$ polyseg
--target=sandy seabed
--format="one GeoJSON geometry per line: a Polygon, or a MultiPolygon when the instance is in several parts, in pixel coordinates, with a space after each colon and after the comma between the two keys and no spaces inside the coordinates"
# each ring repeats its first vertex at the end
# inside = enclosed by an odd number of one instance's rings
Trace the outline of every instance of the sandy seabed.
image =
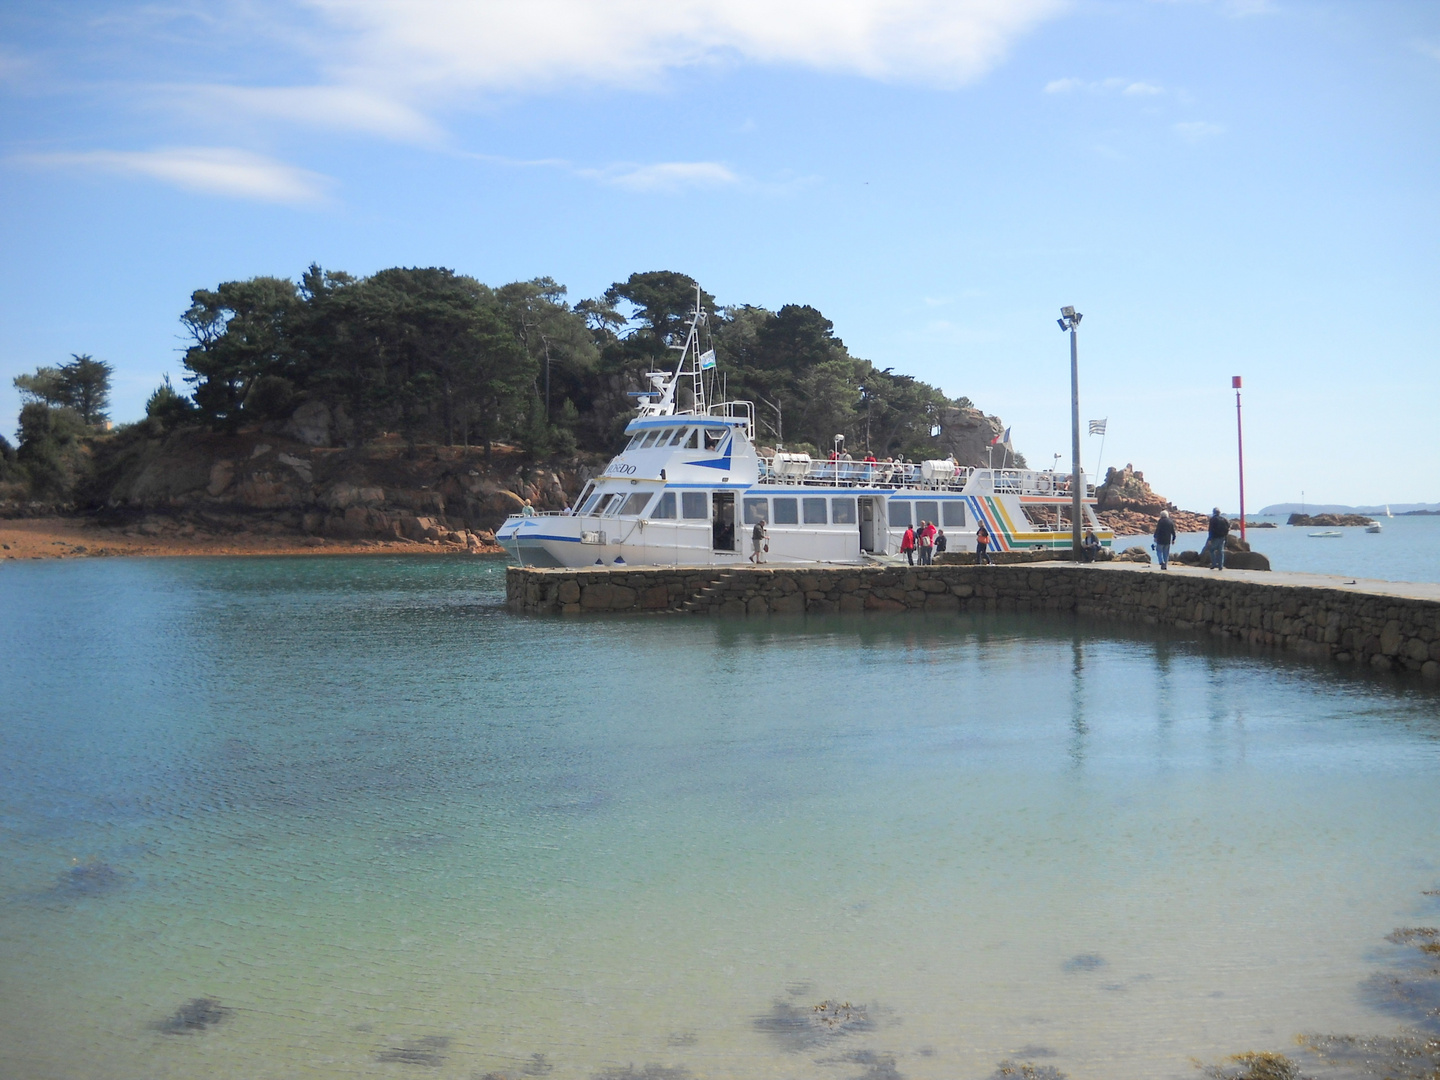
{"type": "Polygon", "coordinates": [[[468,548],[456,544],[389,540],[342,540],[294,535],[268,535],[244,532],[219,535],[196,532],[194,536],[145,535],[132,528],[112,528],[82,519],[52,517],[44,518],[0,520],[0,560],[116,556],[141,557],[182,556],[321,555],[431,555],[504,554],[499,546],[468,548]]]}

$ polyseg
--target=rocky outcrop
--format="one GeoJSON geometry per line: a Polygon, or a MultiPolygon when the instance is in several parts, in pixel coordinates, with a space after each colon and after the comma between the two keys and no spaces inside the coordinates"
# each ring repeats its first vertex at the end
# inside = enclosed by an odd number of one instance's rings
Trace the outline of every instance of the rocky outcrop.
{"type": "Polygon", "coordinates": [[[1317,527],[1364,527],[1373,523],[1373,519],[1365,515],[1325,513],[1313,516],[1299,513],[1291,513],[1287,523],[1292,526],[1317,527]]]}
{"type": "Polygon", "coordinates": [[[1103,484],[1096,489],[1096,512],[1101,521],[1119,535],[1151,535],[1161,512],[1168,510],[1179,532],[1205,531],[1209,521],[1205,515],[1180,510],[1172,503],[1153,491],[1141,472],[1135,470],[1131,463],[1122,469],[1110,468],[1103,484]]]}
{"type": "Polygon", "coordinates": [[[112,520],[167,521],[179,528],[186,523],[212,531],[279,530],[354,540],[368,538],[484,546],[493,541],[493,529],[527,500],[539,510],[564,508],[598,469],[598,462],[582,457],[541,464],[508,447],[496,446],[490,459],[478,449],[432,446],[409,449],[398,438],[386,437],[365,448],[333,448],[260,427],[231,434],[191,430],[156,438],[138,432],[107,444],[97,442],[97,476],[81,505],[112,520]]]}
{"type": "MultiPolygon", "coordinates": [[[[945,410],[940,419],[941,432],[937,440],[936,458],[942,458],[952,453],[960,465],[984,467],[991,464],[992,441],[1004,431],[1003,424],[999,417],[985,415],[978,408],[952,407],[945,410]]],[[[1001,446],[995,445],[993,456],[993,467],[1014,466],[1013,456],[1006,462],[1001,446]]]]}

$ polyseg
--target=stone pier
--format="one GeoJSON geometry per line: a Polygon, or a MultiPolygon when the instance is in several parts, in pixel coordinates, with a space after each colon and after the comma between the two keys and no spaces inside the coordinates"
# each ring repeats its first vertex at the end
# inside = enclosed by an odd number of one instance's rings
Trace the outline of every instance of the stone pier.
{"type": "Polygon", "coordinates": [[[1169,571],[1136,564],[1079,565],[1053,562],[1010,566],[677,568],[507,569],[507,604],[516,613],[661,613],[742,616],[822,614],[1005,612],[1055,613],[1167,626],[1382,670],[1409,671],[1440,681],[1440,585],[1360,581],[1322,575],[1204,570],[1172,566],[1169,571]]]}

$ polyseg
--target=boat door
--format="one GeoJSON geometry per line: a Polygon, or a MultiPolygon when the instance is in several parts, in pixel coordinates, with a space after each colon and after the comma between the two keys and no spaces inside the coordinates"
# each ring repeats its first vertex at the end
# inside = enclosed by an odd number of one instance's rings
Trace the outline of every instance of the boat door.
{"type": "Polygon", "coordinates": [[[736,532],[735,523],[735,496],[733,492],[714,492],[712,498],[712,527],[713,547],[715,551],[735,551],[736,532]]]}
{"type": "Polygon", "coordinates": [[[877,505],[878,500],[873,497],[860,497],[859,503],[860,549],[866,552],[875,552],[877,505]]]}

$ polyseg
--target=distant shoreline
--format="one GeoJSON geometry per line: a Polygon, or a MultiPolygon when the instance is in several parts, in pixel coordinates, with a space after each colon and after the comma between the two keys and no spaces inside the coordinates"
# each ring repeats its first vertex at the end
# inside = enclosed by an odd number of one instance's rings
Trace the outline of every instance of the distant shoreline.
{"type": "Polygon", "coordinates": [[[48,517],[44,518],[0,519],[0,561],[74,558],[131,557],[379,555],[429,556],[504,555],[504,549],[492,544],[474,548],[453,544],[390,540],[339,540],[289,535],[232,534],[208,537],[126,535],[136,531],[98,525],[82,518],[48,517]]]}

